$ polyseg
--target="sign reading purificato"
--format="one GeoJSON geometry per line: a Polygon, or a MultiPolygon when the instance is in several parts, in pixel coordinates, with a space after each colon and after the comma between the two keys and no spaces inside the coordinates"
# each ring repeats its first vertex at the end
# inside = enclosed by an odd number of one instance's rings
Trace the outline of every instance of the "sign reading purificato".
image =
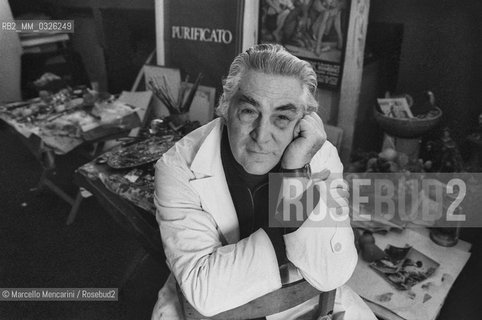
{"type": "Polygon", "coordinates": [[[222,80],[228,73],[230,64],[237,55],[257,42],[259,0],[156,0],[157,60],[160,65],[181,70],[182,78],[188,73],[193,80],[199,73],[203,74],[201,85],[217,88],[216,96],[220,95],[222,88],[222,80]]]}
{"type": "Polygon", "coordinates": [[[214,29],[197,27],[179,26],[171,26],[172,31],[171,35],[172,39],[180,39],[196,41],[207,42],[211,42],[229,44],[233,41],[233,35],[230,30],[222,29],[214,29]]]}

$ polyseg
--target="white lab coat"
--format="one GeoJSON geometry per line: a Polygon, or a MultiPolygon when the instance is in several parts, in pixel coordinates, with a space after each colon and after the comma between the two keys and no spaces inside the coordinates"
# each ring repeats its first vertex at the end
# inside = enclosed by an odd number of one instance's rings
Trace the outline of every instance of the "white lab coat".
{"type": "MultiPolygon", "coordinates": [[[[246,303],[281,287],[281,282],[277,260],[273,246],[266,233],[261,228],[245,239],[239,239],[239,229],[237,217],[225,177],[220,155],[220,146],[223,124],[223,119],[217,119],[189,134],[163,155],[156,165],[156,189],[154,197],[167,264],[172,273],[161,290],[151,319],[183,319],[176,290],[176,280],[186,298],[203,315],[210,316],[246,303]]],[[[287,255],[294,264],[304,267],[302,273],[314,286],[324,292],[341,286],[349,279],[356,265],[357,258],[351,227],[329,227],[319,231],[326,235],[326,241],[323,246],[312,247],[309,242],[297,244],[298,239],[285,238],[287,255]]],[[[327,141],[311,162],[312,172],[319,172],[326,168],[334,172],[342,172],[342,166],[335,148],[327,141]]]]}

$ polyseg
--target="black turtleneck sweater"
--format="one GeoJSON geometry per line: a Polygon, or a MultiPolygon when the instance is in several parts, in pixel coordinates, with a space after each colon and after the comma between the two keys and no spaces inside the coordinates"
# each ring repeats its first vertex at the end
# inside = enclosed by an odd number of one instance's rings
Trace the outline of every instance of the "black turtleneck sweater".
{"type": "MultiPolygon", "coordinates": [[[[261,175],[256,175],[248,173],[244,169],[235,159],[230,147],[226,127],[224,127],[222,136],[221,147],[221,158],[228,186],[238,218],[240,231],[240,238],[246,238],[261,227],[266,232],[272,243],[280,266],[288,262],[286,257],[285,246],[283,236],[285,232],[285,228],[269,228],[269,194],[268,181],[269,173],[261,175]]],[[[269,172],[279,172],[280,166],[279,164],[269,172]]]]}

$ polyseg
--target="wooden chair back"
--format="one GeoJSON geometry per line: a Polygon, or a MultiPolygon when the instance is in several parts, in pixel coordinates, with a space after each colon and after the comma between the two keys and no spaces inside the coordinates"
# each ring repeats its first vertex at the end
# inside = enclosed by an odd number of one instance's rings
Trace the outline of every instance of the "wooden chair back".
{"type": "Polygon", "coordinates": [[[254,319],[264,317],[281,312],[296,306],[319,295],[319,299],[318,308],[309,314],[303,316],[302,319],[317,319],[322,316],[331,315],[333,311],[336,290],[325,292],[320,292],[303,279],[298,281],[284,285],[279,289],[251,301],[243,305],[208,318],[199,313],[185,298],[178,287],[179,296],[184,315],[186,320],[198,320],[202,319],[223,320],[235,320],[254,319]]]}

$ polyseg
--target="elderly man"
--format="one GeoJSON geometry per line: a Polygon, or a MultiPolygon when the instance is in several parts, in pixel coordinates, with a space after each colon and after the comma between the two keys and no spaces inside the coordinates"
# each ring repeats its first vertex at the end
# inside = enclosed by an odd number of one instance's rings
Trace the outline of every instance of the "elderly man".
{"type": "MultiPolygon", "coordinates": [[[[353,241],[353,234],[348,221],[321,228],[303,227],[285,234],[282,228],[270,228],[268,221],[268,172],[288,172],[303,179],[308,178],[311,172],[320,176],[342,172],[342,166],[335,148],[327,141],[322,122],[316,112],[318,106],[314,95],[317,83],[315,73],[309,64],[293,56],[278,45],[258,45],[239,55],[231,65],[217,111],[220,117],[193,132],[182,139],[156,163],[156,180],[155,203],[157,207],[157,217],[168,265],[172,273],[159,293],[159,299],[154,309],[152,319],[183,319],[176,291],[176,281],[187,300],[202,314],[209,316],[237,307],[281,287],[282,281],[279,267],[287,263],[317,289],[327,291],[341,286],[350,278],[358,258],[353,241]]],[[[345,311],[345,319],[373,319],[373,315],[357,295],[345,287],[337,289],[335,311],[345,311]]],[[[338,201],[336,206],[346,206],[346,202],[338,201]]],[[[325,206],[329,202],[322,199],[319,204],[325,206]]]]}

